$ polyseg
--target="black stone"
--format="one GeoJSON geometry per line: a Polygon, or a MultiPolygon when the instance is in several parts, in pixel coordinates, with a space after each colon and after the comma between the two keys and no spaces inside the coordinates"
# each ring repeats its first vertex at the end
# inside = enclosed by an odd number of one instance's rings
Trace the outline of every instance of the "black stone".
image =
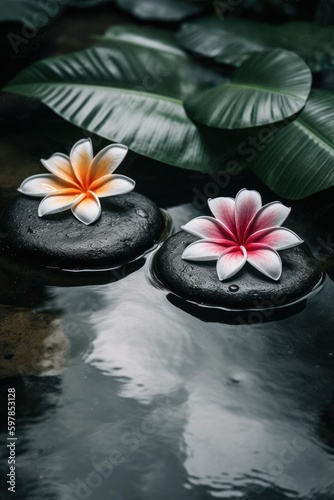
{"type": "Polygon", "coordinates": [[[202,304],[219,306],[231,309],[245,309],[270,308],[286,305],[304,296],[321,280],[322,273],[314,259],[303,245],[279,252],[282,259],[283,267],[281,278],[276,282],[266,277],[247,263],[240,272],[231,278],[223,282],[219,281],[216,271],[216,262],[194,262],[182,260],[181,256],[186,246],[199,239],[187,233],[182,231],[167,240],[157,252],[154,262],[154,271],[158,279],[171,291],[182,298],[202,304]]]}
{"type": "Polygon", "coordinates": [[[19,196],[6,209],[0,221],[0,232],[3,236],[0,241],[0,256],[16,260],[65,269],[102,269],[118,267],[138,258],[151,248],[160,238],[165,228],[165,220],[163,214],[153,202],[139,193],[133,192],[126,195],[117,196],[101,200],[102,210],[100,218],[93,224],[86,226],[75,218],[70,210],[57,214],[42,217],[38,217],[38,207],[40,199],[19,196]]]}

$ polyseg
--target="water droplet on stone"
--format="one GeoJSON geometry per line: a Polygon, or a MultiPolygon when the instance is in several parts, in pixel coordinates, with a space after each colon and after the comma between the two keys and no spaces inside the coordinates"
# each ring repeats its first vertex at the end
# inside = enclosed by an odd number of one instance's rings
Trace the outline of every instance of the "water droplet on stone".
{"type": "Polygon", "coordinates": [[[143,218],[147,218],[146,219],[148,218],[148,214],[144,211],[141,209],[137,209],[136,212],[137,215],[143,218]]]}
{"type": "Polygon", "coordinates": [[[233,284],[229,286],[228,289],[231,292],[237,292],[239,290],[239,286],[235,284],[233,284]]]}
{"type": "Polygon", "coordinates": [[[74,230],[67,232],[66,235],[68,238],[73,238],[80,237],[80,232],[77,230],[74,230]]]}

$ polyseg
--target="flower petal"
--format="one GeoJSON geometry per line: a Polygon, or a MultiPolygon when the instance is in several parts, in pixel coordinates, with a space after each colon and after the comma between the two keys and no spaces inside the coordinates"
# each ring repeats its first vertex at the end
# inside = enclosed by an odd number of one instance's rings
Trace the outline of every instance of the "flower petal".
{"type": "Polygon", "coordinates": [[[71,184],[71,185],[76,184],[76,180],[71,164],[69,157],[61,153],[56,153],[48,159],[41,159],[41,163],[42,163],[44,167],[57,177],[71,184]]]}
{"type": "Polygon", "coordinates": [[[286,206],[279,202],[271,202],[261,208],[250,223],[246,231],[248,235],[262,229],[276,227],[281,226],[288,216],[292,208],[286,206]]]}
{"type": "Polygon", "coordinates": [[[231,232],[231,233],[236,234],[235,217],[235,199],[228,197],[217,197],[219,198],[209,199],[208,204],[211,211],[215,218],[227,227],[231,232]]]}
{"type": "Polygon", "coordinates": [[[274,228],[269,228],[258,231],[250,236],[247,241],[246,247],[248,251],[249,244],[257,243],[264,244],[277,250],[281,250],[294,247],[304,242],[292,231],[286,228],[276,227],[272,227],[274,228]]]}
{"type": "Polygon", "coordinates": [[[181,258],[185,260],[204,261],[217,260],[222,254],[226,250],[226,246],[224,246],[219,243],[213,241],[207,240],[201,240],[193,243],[188,246],[184,251],[181,258]]]}
{"type": "Polygon", "coordinates": [[[183,226],[180,227],[189,233],[202,238],[205,238],[224,244],[227,239],[228,245],[235,244],[232,233],[223,225],[218,221],[214,218],[205,216],[201,216],[193,219],[183,226]]]}
{"type": "Polygon", "coordinates": [[[119,144],[113,144],[107,146],[98,153],[93,160],[90,166],[89,173],[89,183],[93,182],[99,178],[113,173],[121,163],[125,157],[129,149],[125,145],[119,144]]]}
{"type": "Polygon", "coordinates": [[[246,261],[247,254],[243,246],[236,246],[225,250],[219,259],[217,263],[217,273],[220,281],[222,281],[232,277],[238,272],[239,272],[244,265],[246,261]]]}
{"type": "Polygon", "coordinates": [[[81,222],[87,225],[91,224],[99,218],[101,214],[101,206],[98,198],[93,192],[89,191],[87,195],[78,203],[73,206],[71,210],[74,216],[81,222]]]}
{"type": "Polygon", "coordinates": [[[71,150],[70,155],[70,159],[73,170],[76,178],[79,182],[82,187],[86,187],[86,182],[89,174],[90,166],[92,162],[93,158],[93,150],[92,143],[90,138],[85,138],[75,143],[71,150]]]}
{"type": "Polygon", "coordinates": [[[20,193],[27,195],[39,197],[43,197],[50,193],[54,192],[68,188],[68,183],[62,181],[53,175],[51,174],[39,174],[27,178],[25,181],[24,180],[18,189],[20,193]]]}
{"type": "Polygon", "coordinates": [[[268,277],[276,281],[280,278],[282,271],[282,262],[280,257],[278,253],[273,249],[265,245],[256,243],[253,243],[247,246],[247,262],[257,269],[259,271],[268,277]]]}
{"type": "Polygon", "coordinates": [[[107,175],[97,180],[91,184],[90,189],[92,191],[100,198],[118,195],[127,193],[133,190],[136,184],[134,180],[126,176],[115,174],[113,175],[107,175]]]}
{"type": "Polygon", "coordinates": [[[237,193],[235,201],[235,214],[236,228],[240,243],[243,242],[246,229],[249,223],[260,209],[262,205],[261,195],[256,191],[252,190],[242,189],[237,193]]]}
{"type": "Polygon", "coordinates": [[[74,194],[72,189],[57,192],[57,194],[49,194],[43,199],[39,205],[38,211],[38,215],[41,217],[45,215],[53,214],[61,212],[71,208],[73,204],[77,202],[85,196],[84,194],[74,194]]]}

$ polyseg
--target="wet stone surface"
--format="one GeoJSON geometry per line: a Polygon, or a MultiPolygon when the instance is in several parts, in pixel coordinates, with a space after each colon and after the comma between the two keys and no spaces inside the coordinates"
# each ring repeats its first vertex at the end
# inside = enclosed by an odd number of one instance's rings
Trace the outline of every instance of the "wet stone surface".
{"type": "Polygon", "coordinates": [[[193,262],[182,260],[181,256],[186,246],[199,239],[187,233],[182,231],[167,240],[156,254],[154,266],[158,278],[173,292],[186,299],[205,304],[219,306],[233,309],[256,308],[269,308],[286,305],[304,296],[320,281],[322,273],[316,262],[308,252],[305,246],[300,246],[279,252],[283,263],[283,270],[281,278],[276,282],[267,278],[247,263],[240,272],[228,280],[220,283],[216,271],[216,262],[193,262]]]}
{"type": "Polygon", "coordinates": [[[141,194],[133,192],[127,195],[117,196],[107,199],[101,200],[102,210],[101,216],[94,224],[87,226],[78,221],[72,214],[70,210],[57,214],[47,216],[40,218],[37,213],[40,200],[22,196],[18,197],[7,207],[0,221],[0,232],[3,236],[0,241],[0,252],[2,256],[44,265],[66,269],[111,268],[123,265],[139,257],[153,246],[160,238],[165,228],[165,221],[162,213],[153,202],[141,194]]]}

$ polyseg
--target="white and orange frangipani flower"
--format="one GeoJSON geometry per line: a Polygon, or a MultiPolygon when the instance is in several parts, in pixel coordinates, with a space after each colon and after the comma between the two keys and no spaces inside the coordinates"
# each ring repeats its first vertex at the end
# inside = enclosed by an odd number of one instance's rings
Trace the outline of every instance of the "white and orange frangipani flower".
{"type": "Polygon", "coordinates": [[[101,216],[101,207],[99,198],[109,197],[130,192],[135,188],[135,182],[127,176],[114,174],[114,172],[126,156],[128,148],[121,144],[113,144],[104,148],[94,157],[91,139],[83,139],[75,143],[70,152],[69,157],[61,153],[56,153],[47,160],[42,159],[41,162],[50,173],[31,176],[22,183],[18,191],[26,195],[38,197],[44,197],[39,205],[38,213],[40,217],[61,212],[70,209],[75,217],[84,224],[89,225],[96,221],[101,216]]]}
{"type": "Polygon", "coordinates": [[[208,200],[208,205],[215,218],[204,216],[195,218],[181,228],[202,239],[189,245],[182,254],[182,259],[193,261],[204,261],[217,260],[217,273],[221,282],[235,275],[247,262],[269,278],[276,280],[280,278],[282,271],[282,264],[281,259],[277,251],[293,247],[304,242],[295,233],[288,229],[280,227],[288,216],[291,209],[278,202],[271,202],[263,207],[260,193],[243,189],[234,198],[222,197],[208,200]]]}

